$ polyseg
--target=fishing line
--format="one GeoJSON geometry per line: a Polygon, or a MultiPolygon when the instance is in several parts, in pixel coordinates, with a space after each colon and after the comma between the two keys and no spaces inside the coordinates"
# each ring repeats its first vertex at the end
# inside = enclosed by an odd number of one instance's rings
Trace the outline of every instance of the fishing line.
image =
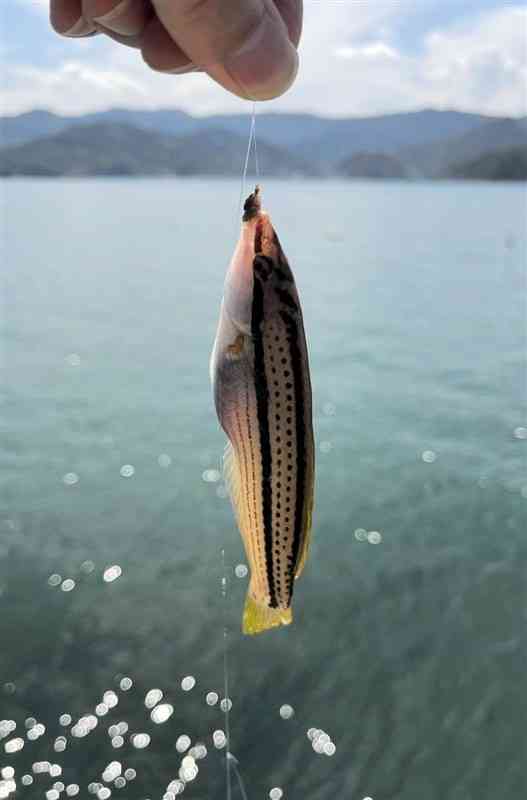
{"type": "Polygon", "coordinates": [[[260,176],[260,172],[257,148],[256,135],[256,102],[253,102],[249,135],[247,147],[241,179],[240,191],[236,219],[236,232],[241,213],[243,200],[245,196],[246,188],[246,181],[251,152],[254,146],[255,172],[258,180],[260,176]]]}
{"type": "Polygon", "coordinates": [[[232,762],[233,769],[235,773],[238,780],[239,789],[242,796],[242,800],[248,800],[248,799],[243,782],[242,778],[238,769],[238,765],[239,763],[237,759],[231,754],[229,754],[230,758],[229,760],[232,762]]]}
{"type": "Polygon", "coordinates": [[[225,757],[226,775],[226,794],[227,800],[231,800],[231,769],[230,746],[230,730],[229,707],[229,680],[228,657],[228,628],[227,623],[228,617],[227,594],[227,580],[225,558],[225,551],[223,548],[221,552],[223,574],[221,584],[221,589],[223,600],[224,623],[223,630],[223,649],[224,683],[225,717],[226,751],[225,757]]]}
{"type": "Polygon", "coordinates": [[[239,763],[235,756],[231,753],[230,744],[229,673],[228,653],[229,641],[229,634],[227,622],[228,618],[228,612],[227,591],[228,583],[225,559],[225,551],[223,548],[221,552],[222,562],[222,569],[223,573],[221,583],[221,589],[223,600],[224,619],[223,634],[224,685],[225,713],[225,723],[226,745],[225,761],[226,767],[226,794],[227,800],[231,800],[232,788],[231,767],[236,776],[242,800],[248,800],[244,784],[238,767],[239,763]]]}
{"type": "MultiPolygon", "coordinates": [[[[221,549],[222,571],[221,589],[223,601],[223,614],[224,618],[223,633],[223,660],[224,682],[226,752],[225,756],[226,776],[226,800],[231,800],[232,794],[231,765],[234,770],[243,800],[247,800],[245,789],[238,767],[238,761],[232,754],[230,748],[229,669],[228,651],[229,645],[227,587],[227,577],[225,557],[225,550],[221,549]]],[[[241,181],[237,215],[236,216],[236,231],[238,230],[239,220],[241,213],[243,200],[245,195],[247,173],[252,149],[254,146],[255,171],[258,181],[260,174],[256,137],[256,102],[253,103],[250,128],[241,181]]]]}
{"type": "Polygon", "coordinates": [[[256,128],[256,118],[257,110],[256,102],[253,102],[252,119],[252,124],[251,124],[253,135],[254,156],[255,160],[255,169],[257,181],[258,183],[260,178],[260,173],[258,155],[257,147],[256,128]]]}

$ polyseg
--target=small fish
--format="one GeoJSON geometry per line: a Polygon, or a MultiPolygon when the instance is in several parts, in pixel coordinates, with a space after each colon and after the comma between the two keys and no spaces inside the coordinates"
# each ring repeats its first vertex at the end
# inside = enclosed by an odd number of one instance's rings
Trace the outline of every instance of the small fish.
{"type": "Polygon", "coordinates": [[[314,487],[314,451],[311,390],[307,348],[299,299],[292,273],[268,214],[261,209],[259,186],[245,202],[241,234],[227,273],[219,323],[210,366],[216,409],[219,421],[229,440],[225,457],[225,475],[232,503],[250,567],[251,575],[243,616],[243,633],[254,634],[292,621],[291,603],[294,581],[301,573],[306,561],[310,536],[314,487]]]}

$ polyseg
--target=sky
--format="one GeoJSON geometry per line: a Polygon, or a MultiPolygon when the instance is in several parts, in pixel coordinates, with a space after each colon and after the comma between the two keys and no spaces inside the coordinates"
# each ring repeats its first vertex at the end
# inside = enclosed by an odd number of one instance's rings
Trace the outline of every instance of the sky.
{"type": "MultiPolygon", "coordinates": [[[[451,108],[494,115],[527,115],[527,4],[489,0],[306,0],[299,75],[293,87],[282,98],[259,104],[267,111],[306,111],[328,116],[362,116],[426,108],[451,108]]],[[[51,29],[48,19],[48,0],[0,0],[0,59],[3,65],[0,87],[0,114],[15,114],[35,108],[45,108],[60,114],[78,114],[115,107],[152,108],[179,108],[196,115],[247,111],[250,103],[231,96],[201,73],[182,76],[156,74],[145,65],[138,51],[120,45],[102,36],[79,39],[62,39],[51,29]]]]}

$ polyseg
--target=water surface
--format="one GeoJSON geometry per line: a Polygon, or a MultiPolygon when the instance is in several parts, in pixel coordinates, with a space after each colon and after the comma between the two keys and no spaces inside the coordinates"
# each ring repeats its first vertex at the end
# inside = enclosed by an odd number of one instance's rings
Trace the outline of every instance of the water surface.
{"type": "MultiPolygon", "coordinates": [[[[311,356],[317,447],[316,515],[310,560],[295,595],[293,627],[244,639],[239,630],[247,580],[232,576],[232,567],[245,559],[221,481],[217,481],[224,441],[213,411],[207,371],[225,270],[236,237],[237,181],[145,180],[4,181],[4,380],[0,563],[0,717],[17,721],[17,735],[24,736],[24,718],[33,716],[48,727],[45,735],[10,757],[0,750],[0,766],[13,764],[19,777],[37,759],[62,763],[64,782],[88,786],[115,757],[138,773],[120,794],[129,798],[161,797],[180,764],[174,744],[181,732],[206,743],[210,753],[186,793],[194,799],[224,797],[222,753],[214,750],[210,735],[226,723],[221,709],[207,707],[203,696],[212,688],[222,695],[224,618],[230,628],[231,744],[251,800],[282,786],[285,798],[403,800],[488,800],[524,796],[524,767],[527,480],[526,381],[525,190],[507,185],[308,182],[264,182],[265,199],[295,273],[303,305],[311,356]],[[60,713],[90,714],[106,689],[117,690],[121,701],[86,739],[72,738],[65,753],[52,753],[60,713]],[[147,750],[112,749],[106,728],[121,720],[153,737],[147,750]],[[176,711],[165,725],[153,725],[143,704],[145,692],[159,686],[176,711]],[[333,757],[314,754],[305,732],[313,726],[328,732],[337,748],[333,757]],[[221,600],[221,548],[230,566],[227,601],[221,600]],[[47,584],[54,572],[77,583],[70,593],[47,584]],[[108,584],[101,575],[110,565],[120,565],[123,576],[108,584]],[[186,694],[179,686],[184,675],[195,675],[198,685],[186,694]],[[293,720],[281,720],[278,709],[285,702],[296,708],[293,720]],[[119,691],[122,675],[133,678],[132,690],[119,691]]],[[[19,794],[38,797],[53,783],[47,776],[19,794]]]]}

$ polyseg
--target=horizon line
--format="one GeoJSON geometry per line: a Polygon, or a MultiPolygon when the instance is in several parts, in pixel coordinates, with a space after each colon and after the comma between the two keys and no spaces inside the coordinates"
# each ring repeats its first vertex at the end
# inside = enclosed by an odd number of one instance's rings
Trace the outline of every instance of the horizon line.
{"type": "MultiPolygon", "coordinates": [[[[259,111],[256,117],[265,115],[278,117],[293,116],[308,116],[324,120],[335,121],[377,119],[382,117],[399,116],[428,112],[439,113],[453,113],[484,117],[488,119],[509,119],[518,121],[527,118],[527,111],[516,116],[508,114],[502,115],[451,107],[444,108],[429,106],[425,106],[407,110],[381,112],[372,114],[336,116],[326,115],[311,111],[259,111]]],[[[63,118],[81,118],[85,116],[120,111],[151,113],[166,112],[177,112],[193,119],[204,119],[214,117],[251,117],[252,112],[215,112],[207,114],[194,114],[176,106],[157,107],[149,108],[129,106],[110,106],[106,108],[78,113],[66,114],[44,107],[34,107],[16,113],[0,115],[0,120],[15,119],[28,114],[39,113],[44,113],[63,118]]]]}

